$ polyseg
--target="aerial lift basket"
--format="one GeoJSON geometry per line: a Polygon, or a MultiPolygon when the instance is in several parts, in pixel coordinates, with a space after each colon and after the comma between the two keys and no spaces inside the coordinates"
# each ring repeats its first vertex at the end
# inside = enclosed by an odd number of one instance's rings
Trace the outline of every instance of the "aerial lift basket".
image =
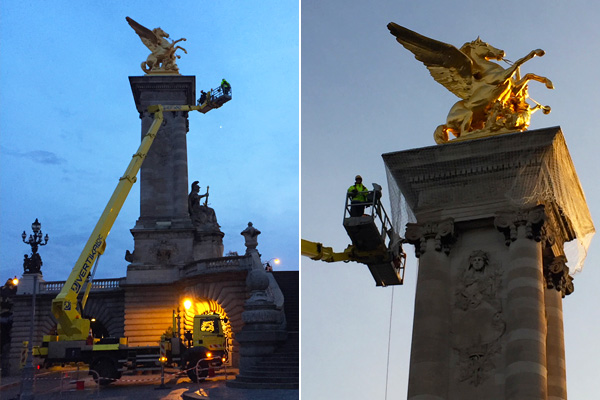
{"type": "Polygon", "coordinates": [[[399,285],[403,283],[405,262],[406,257],[401,247],[402,241],[395,231],[381,203],[381,185],[373,184],[374,190],[367,193],[367,201],[363,203],[352,203],[350,195],[346,195],[346,201],[343,225],[357,253],[366,255],[363,262],[368,266],[377,286],[399,285]],[[361,216],[352,216],[351,209],[356,206],[365,207],[366,212],[361,216]]]}

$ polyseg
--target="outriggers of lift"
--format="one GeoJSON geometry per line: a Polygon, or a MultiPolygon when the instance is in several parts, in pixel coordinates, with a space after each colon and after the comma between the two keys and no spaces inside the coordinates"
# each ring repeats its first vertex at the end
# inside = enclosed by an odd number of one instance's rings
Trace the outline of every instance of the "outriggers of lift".
{"type": "Polygon", "coordinates": [[[350,195],[346,195],[343,225],[352,242],[342,253],[335,253],[331,247],[326,247],[319,243],[301,239],[302,254],[316,260],[329,262],[346,261],[355,261],[367,265],[374,279],[377,286],[403,285],[406,256],[402,249],[403,240],[394,230],[390,220],[381,203],[381,186],[373,183],[374,189],[365,193],[367,197],[367,201],[363,203],[352,203],[350,195]],[[362,216],[352,216],[351,207],[364,207],[366,211],[362,216]]]}

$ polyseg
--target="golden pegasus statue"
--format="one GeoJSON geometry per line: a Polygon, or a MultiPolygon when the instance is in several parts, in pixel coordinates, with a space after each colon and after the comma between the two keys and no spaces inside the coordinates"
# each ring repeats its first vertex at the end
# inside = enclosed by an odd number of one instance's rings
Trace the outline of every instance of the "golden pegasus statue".
{"type": "Polygon", "coordinates": [[[187,54],[186,50],[179,46],[174,46],[181,41],[186,41],[185,37],[169,43],[169,34],[163,31],[160,27],[152,30],[145,27],[128,17],[125,19],[138,35],[143,43],[151,52],[146,61],[141,64],[142,70],[147,74],[179,74],[179,70],[176,64],[176,59],[181,57],[175,54],[176,50],[181,49],[187,54]]]}
{"type": "Polygon", "coordinates": [[[395,36],[397,41],[414,54],[416,59],[422,62],[428,69],[435,80],[461,99],[451,109],[448,114],[446,124],[438,126],[433,134],[437,144],[449,143],[449,132],[457,138],[452,141],[473,139],[511,132],[526,130],[530,123],[530,116],[540,108],[545,115],[550,112],[550,106],[543,106],[528,97],[528,81],[543,82],[548,89],[554,89],[553,84],[548,78],[529,73],[520,78],[520,66],[536,56],[541,57],[546,53],[540,49],[534,50],[505,69],[491,60],[506,61],[504,51],[493,47],[479,39],[465,43],[459,50],[452,45],[428,38],[392,22],[387,25],[391,34],[395,36]],[[536,106],[531,106],[527,100],[533,101],[536,106]]]}

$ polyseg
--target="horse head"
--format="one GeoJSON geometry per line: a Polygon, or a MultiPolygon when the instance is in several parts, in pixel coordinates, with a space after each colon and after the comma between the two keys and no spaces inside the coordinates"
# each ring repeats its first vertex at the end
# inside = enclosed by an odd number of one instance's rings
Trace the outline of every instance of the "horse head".
{"type": "Polygon", "coordinates": [[[165,32],[159,27],[152,30],[155,35],[160,38],[169,38],[169,34],[165,32]]]}
{"type": "Polygon", "coordinates": [[[468,42],[463,45],[460,50],[471,58],[476,58],[490,60],[497,60],[499,61],[503,59],[505,55],[504,51],[496,48],[483,41],[478,37],[477,39],[471,42],[468,42]]]}

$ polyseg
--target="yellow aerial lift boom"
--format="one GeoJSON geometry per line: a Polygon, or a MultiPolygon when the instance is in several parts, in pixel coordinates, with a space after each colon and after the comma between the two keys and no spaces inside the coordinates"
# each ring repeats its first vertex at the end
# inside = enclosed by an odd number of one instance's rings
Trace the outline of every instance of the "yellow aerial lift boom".
{"type": "MultiPolygon", "coordinates": [[[[148,107],[148,111],[153,114],[154,120],[122,177],[109,200],[63,288],[52,302],[52,312],[58,322],[57,332],[59,341],[69,341],[86,340],[89,334],[90,321],[82,317],[77,305],[77,300],[79,295],[90,275],[92,267],[99,257],[105,250],[107,237],[133,185],[136,181],[136,176],[142,165],[163,122],[163,111],[198,111],[204,113],[223,104],[231,99],[231,90],[224,94],[220,87],[209,91],[208,99],[199,105],[155,105],[148,107]]],[[[88,281],[88,286],[81,305],[84,306],[92,283],[88,281]]]]}
{"type": "Polygon", "coordinates": [[[368,200],[363,203],[352,203],[350,195],[346,195],[346,203],[343,224],[352,242],[343,252],[334,252],[332,248],[324,246],[320,243],[301,239],[301,254],[315,260],[321,260],[326,262],[355,261],[367,265],[375,281],[377,286],[403,285],[406,256],[402,249],[403,240],[396,234],[380,200],[381,194],[381,186],[374,184],[374,190],[365,193],[368,200]],[[365,214],[361,216],[351,216],[351,208],[356,206],[363,207],[370,207],[370,214],[365,214]]]}

